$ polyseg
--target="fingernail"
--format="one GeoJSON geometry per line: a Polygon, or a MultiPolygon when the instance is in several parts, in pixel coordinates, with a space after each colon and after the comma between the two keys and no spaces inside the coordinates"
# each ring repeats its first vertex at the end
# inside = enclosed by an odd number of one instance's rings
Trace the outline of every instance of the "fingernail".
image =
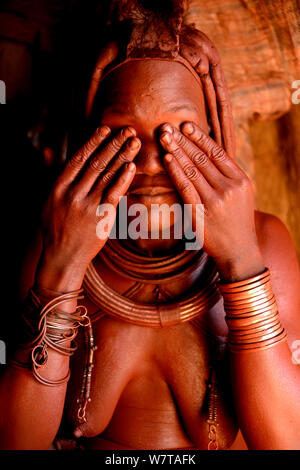
{"type": "Polygon", "coordinates": [[[169,163],[171,162],[173,157],[172,156],[171,154],[166,154],[165,156],[165,160],[168,164],[169,163]]]}
{"type": "Polygon", "coordinates": [[[135,136],[136,136],[136,130],[132,127],[130,126],[127,128],[129,132],[135,136]]]}
{"type": "Polygon", "coordinates": [[[100,135],[105,137],[105,136],[109,135],[111,131],[109,127],[107,126],[102,126],[98,127],[97,131],[100,135]]]}
{"type": "Polygon", "coordinates": [[[136,132],[134,128],[130,127],[126,127],[121,130],[121,134],[126,138],[132,137],[133,135],[136,136],[136,132]]]}
{"type": "Polygon", "coordinates": [[[134,138],[132,139],[131,139],[129,143],[129,147],[132,149],[135,149],[139,147],[140,143],[139,139],[134,138]]]}
{"type": "Polygon", "coordinates": [[[171,135],[169,133],[165,133],[161,135],[161,140],[166,143],[170,143],[171,141],[171,135]]]}
{"type": "Polygon", "coordinates": [[[135,164],[133,162],[129,162],[131,163],[127,164],[127,168],[129,172],[133,172],[135,169],[135,164]]]}
{"type": "Polygon", "coordinates": [[[189,123],[185,123],[187,124],[184,124],[183,129],[185,133],[190,135],[191,134],[194,132],[194,128],[193,124],[189,123]]]}
{"type": "Polygon", "coordinates": [[[173,129],[171,125],[169,124],[165,124],[164,126],[163,124],[162,130],[170,133],[171,134],[173,133],[173,129]]]}

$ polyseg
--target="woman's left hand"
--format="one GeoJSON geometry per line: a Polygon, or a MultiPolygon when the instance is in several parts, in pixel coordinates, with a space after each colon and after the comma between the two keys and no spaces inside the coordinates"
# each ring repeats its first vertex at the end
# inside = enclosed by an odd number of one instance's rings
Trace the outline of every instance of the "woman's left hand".
{"type": "MultiPolygon", "coordinates": [[[[208,136],[195,123],[184,123],[181,128],[181,132],[169,124],[165,124],[161,127],[160,140],[161,144],[167,153],[164,158],[165,167],[174,185],[180,194],[185,204],[204,204],[204,240],[203,249],[214,258],[222,277],[230,282],[252,276],[264,270],[264,265],[258,245],[255,227],[253,188],[248,177],[232,159],[227,155],[225,151],[208,136]]],[[[193,228],[197,221],[193,220],[193,228]]],[[[195,209],[192,215],[195,219],[195,209]]]]}

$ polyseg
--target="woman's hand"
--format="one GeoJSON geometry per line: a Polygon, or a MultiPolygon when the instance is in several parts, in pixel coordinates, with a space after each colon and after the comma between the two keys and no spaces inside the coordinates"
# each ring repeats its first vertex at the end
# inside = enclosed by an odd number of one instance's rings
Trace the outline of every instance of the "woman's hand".
{"type": "MultiPolygon", "coordinates": [[[[264,265],[257,241],[254,214],[254,199],[252,187],[249,179],[233,160],[208,136],[194,123],[184,123],[180,131],[168,123],[161,127],[160,141],[167,153],[164,158],[164,163],[169,175],[182,198],[185,204],[204,204],[204,242],[203,249],[214,258],[222,277],[229,281],[246,278],[263,271],[264,265]]],[[[195,219],[193,224],[195,228],[195,219]]]]}
{"type": "MultiPolygon", "coordinates": [[[[133,128],[124,128],[113,137],[109,139],[110,129],[106,126],[100,126],[91,138],[67,163],[65,168],[57,180],[44,208],[42,216],[43,249],[38,276],[38,284],[45,285],[45,275],[49,289],[49,270],[54,273],[52,277],[66,271],[82,278],[89,263],[102,248],[106,241],[114,221],[112,220],[105,239],[98,238],[96,231],[97,224],[100,219],[96,213],[100,203],[110,203],[116,208],[120,199],[127,191],[135,174],[135,165],[132,161],[139,151],[141,144],[133,128]],[[97,149],[101,144],[101,150],[97,149]]],[[[71,285],[80,284],[82,279],[71,285]]]]}

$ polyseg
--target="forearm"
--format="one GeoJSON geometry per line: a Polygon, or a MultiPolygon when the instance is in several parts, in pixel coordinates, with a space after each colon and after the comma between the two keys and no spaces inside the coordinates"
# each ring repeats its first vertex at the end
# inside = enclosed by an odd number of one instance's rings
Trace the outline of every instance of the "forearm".
{"type": "MultiPolygon", "coordinates": [[[[8,367],[1,378],[0,387],[1,416],[0,421],[0,449],[48,449],[54,439],[60,424],[64,405],[67,383],[56,387],[48,387],[38,382],[33,376],[30,370],[8,367]]],[[[49,351],[49,356],[47,366],[41,368],[41,374],[46,378],[52,380],[58,380],[67,375],[69,366],[69,358],[64,357],[53,351],[49,351]]]]}
{"type": "MultiPolygon", "coordinates": [[[[245,347],[254,346],[253,350],[246,349],[242,346],[231,348],[231,369],[233,390],[239,421],[243,434],[250,449],[300,449],[300,411],[298,406],[300,386],[300,374],[299,367],[292,362],[292,356],[286,340],[276,343],[278,338],[274,337],[274,344],[269,349],[263,349],[260,342],[255,343],[256,339],[251,339],[251,345],[245,343],[245,347]]],[[[252,252],[248,262],[246,258],[244,269],[241,263],[228,269],[221,266],[221,275],[225,283],[245,280],[252,276],[263,272],[264,268],[260,254],[252,252]]],[[[225,299],[230,304],[230,297],[238,302],[244,302],[243,306],[245,310],[246,295],[250,294],[249,312],[236,315],[232,312],[233,304],[227,314],[229,319],[229,329],[239,327],[240,333],[235,331],[233,339],[235,345],[240,334],[244,335],[250,331],[241,325],[249,324],[253,321],[257,322],[256,312],[251,313],[251,298],[252,293],[243,287],[240,294],[226,294],[225,299]],[[237,296],[243,296],[244,301],[238,300],[237,296]]],[[[256,331],[258,323],[252,323],[252,332],[256,331]]],[[[253,335],[259,338],[255,332],[250,334],[253,335]]],[[[240,336],[243,342],[246,337],[240,336]]],[[[236,308],[241,309],[241,305],[236,308]]]]}
{"type": "Polygon", "coordinates": [[[240,426],[249,449],[270,449],[275,450],[300,449],[300,412],[299,407],[300,375],[299,366],[293,364],[290,349],[285,341],[267,350],[252,352],[247,354],[231,353],[231,368],[233,391],[240,426]]]}
{"type": "MultiPolygon", "coordinates": [[[[61,421],[66,393],[67,383],[53,386],[48,386],[39,382],[33,375],[31,370],[15,367],[8,367],[1,378],[0,387],[1,406],[0,431],[0,447],[4,449],[47,449],[51,444],[58,430],[61,421]]],[[[61,292],[69,292],[80,288],[82,281],[82,276],[71,276],[71,268],[60,269],[53,259],[53,264],[46,264],[42,262],[36,274],[36,283],[41,287],[61,292]]],[[[69,357],[48,347],[48,359],[46,364],[38,368],[38,372],[44,379],[55,382],[67,377],[69,370],[69,357]]],[[[75,312],[77,301],[73,300],[63,303],[64,312],[75,312]]],[[[16,359],[21,362],[28,362],[28,352],[18,349],[15,355],[16,359]]]]}

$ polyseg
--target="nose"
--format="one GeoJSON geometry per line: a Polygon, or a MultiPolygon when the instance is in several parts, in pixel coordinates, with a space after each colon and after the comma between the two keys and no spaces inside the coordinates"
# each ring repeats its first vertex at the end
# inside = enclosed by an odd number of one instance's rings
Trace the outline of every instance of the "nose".
{"type": "Polygon", "coordinates": [[[163,149],[156,143],[154,139],[142,139],[142,143],[141,148],[139,153],[135,159],[136,169],[136,174],[143,174],[151,176],[154,176],[158,174],[166,174],[162,159],[163,155],[163,149]]]}

